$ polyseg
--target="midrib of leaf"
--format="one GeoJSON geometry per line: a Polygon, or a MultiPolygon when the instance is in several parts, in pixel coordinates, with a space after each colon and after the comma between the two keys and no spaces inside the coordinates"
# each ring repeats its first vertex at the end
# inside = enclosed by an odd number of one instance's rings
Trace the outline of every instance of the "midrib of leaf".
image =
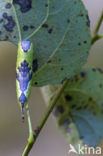
{"type": "Polygon", "coordinates": [[[42,67],[38,69],[38,71],[33,75],[36,75],[42,71],[44,69],[42,68],[46,68],[44,67],[46,66],[48,61],[51,59],[52,59],[52,58],[55,54],[56,52],[62,44],[65,38],[66,33],[68,32],[68,27],[65,32],[63,37],[62,38],[60,42],[56,48],[52,53],[48,59],[44,64],[44,65],[40,66],[42,67]]]}
{"type": "MultiPolygon", "coordinates": [[[[46,66],[48,61],[53,58],[53,57],[59,48],[62,44],[65,38],[66,34],[69,30],[69,27],[68,29],[69,25],[66,30],[64,34],[64,35],[56,48],[52,53],[46,62],[39,68],[37,72],[35,72],[34,76],[38,75],[45,67],[46,66]]],[[[77,60],[83,57],[85,55],[81,56],[77,59],[75,60],[77,60]]],[[[63,7],[62,6],[62,8],[63,8],[63,7]]],[[[73,25],[73,22],[72,23],[73,25]]],[[[74,61],[73,60],[73,62],[74,62],[74,61]]],[[[72,63],[72,62],[71,61],[71,63],[72,63]]],[[[42,80],[42,82],[43,82],[43,81],[42,80]]]]}
{"type": "MultiPolygon", "coordinates": [[[[49,15],[49,3],[50,5],[49,0],[48,1],[47,14],[45,18],[41,24],[40,24],[36,30],[32,32],[29,36],[24,39],[25,40],[29,40],[32,36],[36,34],[36,32],[38,32],[41,27],[46,21],[49,15]]],[[[11,3],[13,10],[14,14],[16,23],[18,29],[19,37],[20,42],[22,39],[20,28],[19,24],[20,26],[18,19],[15,8],[13,4],[13,2],[11,3]]]]}
{"type": "Polygon", "coordinates": [[[14,14],[17,27],[19,35],[19,40],[21,41],[22,40],[20,28],[19,23],[16,12],[15,8],[13,4],[13,2],[11,3],[13,10],[14,14]]]}
{"type": "Polygon", "coordinates": [[[43,21],[34,32],[33,32],[26,38],[23,40],[28,40],[34,35],[38,32],[41,27],[46,21],[48,19],[49,13],[49,7],[50,5],[49,0],[48,1],[48,3],[47,14],[44,20],[43,21]]]}
{"type": "Polygon", "coordinates": [[[55,15],[59,13],[60,11],[61,13],[61,11],[64,7],[66,4],[65,3],[69,0],[66,0],[60,9],[54,12],[49,14],[50,15],[55,15]]]}
{"type": "MultiPolygon", "coordinates": [[[[63,8],[66,4],[65,4],[57,11],[53,13],[49,13],[50,9],[49,11],[50,7],[50,0],[48,0],[48,4],[47,15],[43,21],[37,29],[26,38],[23,40],[28,40],[38,32],[41,27],[47,20],[50,15],[54,15],[59,13],[63,8]]],[[[65,0],[67,1],[69,0],[65,0]]]]}

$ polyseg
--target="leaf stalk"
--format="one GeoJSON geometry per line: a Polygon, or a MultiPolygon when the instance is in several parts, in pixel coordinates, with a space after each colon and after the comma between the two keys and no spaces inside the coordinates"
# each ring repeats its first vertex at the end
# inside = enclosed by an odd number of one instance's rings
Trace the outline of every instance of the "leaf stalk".
{"type": "MultiPolygon", "coordinates": [[[[68,80],[66,81],[65,81],[63,85],[59,88],[59,90],[54,97],[53,100],[52,99],[47,109],[38,125],[36,129],[35,128],[33,132],[31,128],[31,124],[30,120],[29,122],[30,118],[28,118],[29,130],[29,137],[27,143],[23,152],[22,156],[28,156],[29,153],[32,148],[33,144],[35,143],[37,138],[45,124],[47,120],[53,109],[60,97],[61,97],[62,93],[67,85],[68,84],[68,80]]],[[[28,117],[28,114],[27,115],[28,117]]]]}

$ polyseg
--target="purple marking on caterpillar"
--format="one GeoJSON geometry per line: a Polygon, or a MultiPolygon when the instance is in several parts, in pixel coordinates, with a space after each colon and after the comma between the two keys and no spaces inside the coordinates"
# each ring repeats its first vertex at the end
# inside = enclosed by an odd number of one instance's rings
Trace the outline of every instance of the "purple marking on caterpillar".
{"type": "Polygon", "coordinates": [[[22,105],[26,102],[27,99],[24,93],[21,93],[19,100],[22,105]]]}
{"type": "Polygon", "coordinates": [[[25,51],[23,52],[26,52],[30,49],[31,43],[30,41],[21,41],[21,45],[23,50],[25,51]]]}
{"type": "Polygon", "coordinates": [[[27,89],[29,81],[30,81],[32,77],[32,73],[30,72],[31,68],[27,66],[29,65],[28,64],[26,60],[23,60],[25,61],[21,63],[21,67],[18,67],[19,72],[17,73],[17,77],[16,75],[18,82],[19,80],[20,90],[23,92],[27,89]]]}
{"type": "Polygon", "coordinates": [[[19,72],[16,73],[16,77],[19,83],[20,88],[21,92],[21,94],[19,98],[19,100],[22,106],[22,115],[23,115],[22,118],[24,118],[24,112],[23,114],[24,111],[24,104],[26,103],[27,99],[27,98],[24,92],[27,90],[28,84],[32,77],[32,73],[30,72],[31,68],[27,66],[29,65],[27,61],[25,59],[24,62],[21,62],[21,66],[19,67],[18,68],[19,72]]]}

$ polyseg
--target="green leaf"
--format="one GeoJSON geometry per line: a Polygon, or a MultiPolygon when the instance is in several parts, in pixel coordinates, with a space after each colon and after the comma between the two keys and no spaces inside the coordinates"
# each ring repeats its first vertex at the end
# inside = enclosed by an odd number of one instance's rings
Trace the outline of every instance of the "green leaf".
{"type": "Polygon", "coordinates": [[[29,36],[33,33],[37,32],[42,24],[44,23],[48,15],[48,7],[45,6],[48,5],[48,0],[40,0],[36,1],[26,0],[5,0],[7,1],[0,0],[0,11],[1,9],[0,16],[0,25],[1,35],[0,39],[3,40],[7,40],[12,42],[16,44],[21,40],[26,40],[24,39],[29,38],[30,40],[29,36]]]}
{"type": "MultiPolygon", "coordinates": [[[[58,104],[55,109],[55,116],[56,114],[58,120],[59,126],[63,128],[68,135],[68,139],[72,138],[71,137],[71,132],[74,130],[72,129],[71,128],[71,124],[74,124],[76,127],[78,131],[79,136],[78,140],[81,139],[84,143],[85,144],[92,146],[96,146],[100,143],[103,138],[103,71],[99,69],[84,69],[81,73],[73,77],[69,82],[67,87],[64,92],[64,93],[58,103],[58,104]],[[69,132],[68,130],[69,128],[69,132]]],[[[74,132],[74,136],[75,138],[75,134],[74,132]]]]}
{"type": "Polygon", "coordinates": [[[35,72],[33,78],[33,86],[42,86],[48,84],[57,84],[62,83],[65,79],[69,78],[79,71],[82,66],[87,60],[88,52],[91,44],[90,27],[89,29],[90,23],[86,9],[80,0],[33,0],[10,0],[4,1],[0,0],[0,5],[1,9],[0,16],[0,40],[7,40],[17,44],[19,40],[31,40],[34,44],[34,62],[36,63],[36,67],[35,72]]]}
{"type": "MultiPolygon", "coordinates": [[[[103,139],[103,71],[100,69],[84,69],[84,70],[79,73],[79,74],[74,76],[72,79],[68,80],[68,84],[61,96],[55,108],[54,109],[53,113],[57,120],[59,127],[62,129],[70,143],[74,145],[76,149],[78,145],[78,144],[83,143],[94,147],[98,146],[103,139]]],[[[43,91],[44,93],[43,94],[47,97],[43,97],[47,100],[46,103],[49,103],[51,98],[53,98],[53,93],[55,97],[55,91],[57,87],[44,87],[43,91]]]]}

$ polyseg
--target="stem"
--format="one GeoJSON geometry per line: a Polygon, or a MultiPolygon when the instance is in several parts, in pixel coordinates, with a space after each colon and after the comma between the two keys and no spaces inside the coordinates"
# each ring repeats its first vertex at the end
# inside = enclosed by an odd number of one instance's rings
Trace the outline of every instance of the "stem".
{"type": "Polygon", "coordinates": [[[45,113],[38,126],[38,134],[39,134],[43,127],[48,118],[54,107],[59,99],[61,95],[68,83],[68,79],[67,81],[65,81],[61,88],[60,88],[58,92],[55,96],[53,100],[53,102],[52,100],[48,107],[45,113]]]}
{"type": "Polygon", "coordinates": [[[92,45],[98,40],[103,38],[103,34],[99,34],[101,35],[97,35],[93,37],[91,43],[92,45]]]}
{"type": "Polygon", "coordinates": [[[93,33],[95,37],[98,33],[103,20],[103,10],[102,10],[101,14],[97,22],[96,26],[94,30],[94,33],[93,33]]]}
{"type": "Polygon", "coordinates": [[[65,81],[63,85],[61,87],[58,92],[55,96],[54,98],[50,103],[45,113],[44,114],[43,118],[42,118],[37,127],[34,131],[34,132],[30,130],[31,124],[31,120],[29,123],[30,116],[31,115],[27,114],[28,118],[29,130],[30,134],[29,132],[29,138],[26,145],[23,153],[22,156],[28,156],[29,153],[32,148],[33,144],[35,143],[37,138],[40,133],[46,122],[54,107],[59,99],[61,95],[68,83],[68,79],[67,81],[65,81]]]}
{"type": "Polygon", "coordinates": [[[31,149],[33,145],[34,140],[34,136],[32,128],[31,120],[30,115],[28,104],[26,106],[27,116],[29,129],[29,138],[28,139],[24,150],[22,156],[28,156],[28,154],[31,149]]]}
{"type": "Polygon", "coordinates": [[[32,127],[30,115],[28,104],[26,106],[27,115],[29,128],[29,135],[33,132],[32,127]]]}
{"type": "Polygon", "coordinates": [[[102,38],[103,38],[103,34],[98,34],[100,27],[103,21],[103,9],[101,13],[101,14],[98,20],[94,30],[92,39],[91,43],[92,45],[98,40],[102,38]]]}

